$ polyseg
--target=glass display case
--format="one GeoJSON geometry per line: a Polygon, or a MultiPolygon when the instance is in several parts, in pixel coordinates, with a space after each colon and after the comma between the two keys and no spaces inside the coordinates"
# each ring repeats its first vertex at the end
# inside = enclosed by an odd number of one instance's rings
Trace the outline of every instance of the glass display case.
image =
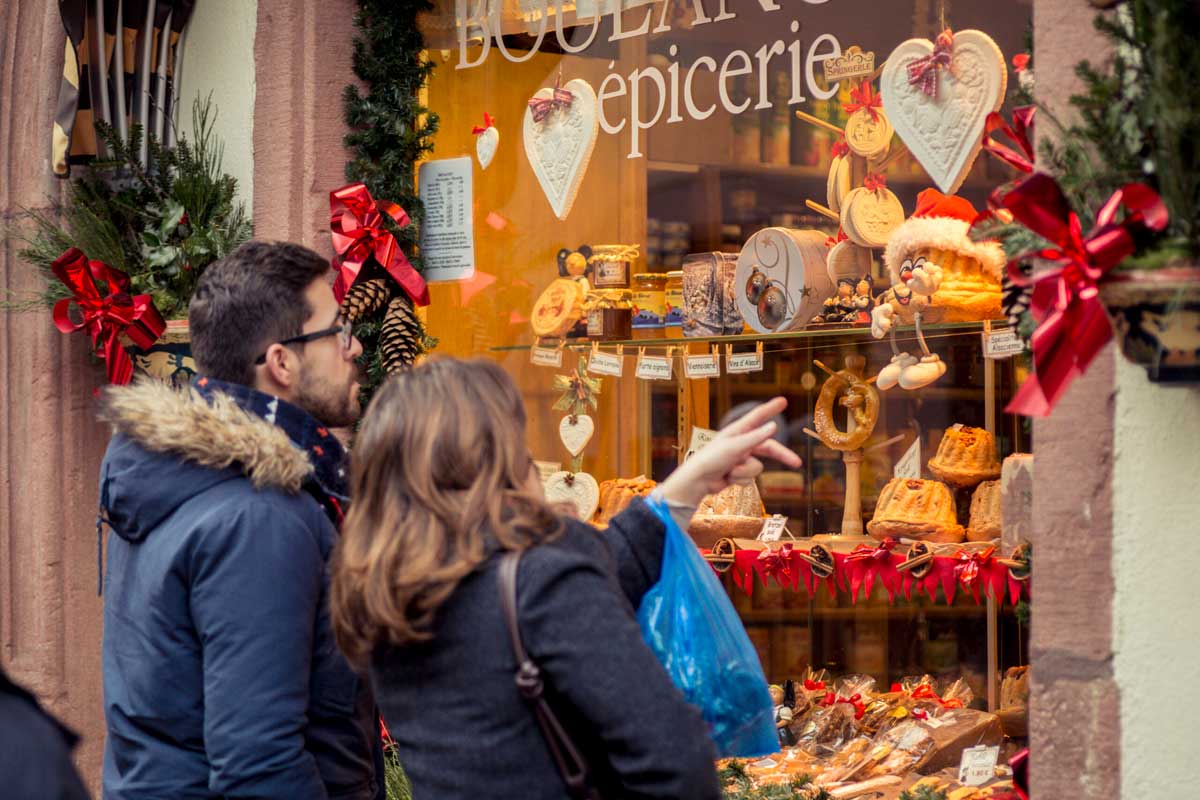
{"type": "MultiPolygon", "coordinates": [[[[958,32],[964,59],[972,36],[983,30],[997,64],[950,61],[940,78],[944,92],[978,79],[1005,99],[1006,57],[1023,51],[1031,13],[1028,2],[812,2],[781,4],[762,1],[564,3],[503,0],[491,4],[437,2],[424,27],[435,69],[424,99],[441,124],[431,161],[470,157],[475,270],[465,279],[433,284],[426,326],[444,354],[495,358],[516,379],[529,407],[529,445],[545,472],[593,476],[603,496],[593,521],[603,525],[605,482],[625,479],[631,488],[662,480],[702,438],[760,401],[782,394],[790,401],[777,435],[804,457],[799,472],[768,464],[757,482],[757,523],[695,538],[729,593],[771,683],[862,674],[882,693],[911,676],[930,676],[942,686],[963,678],[978,709],[1000,710],[1005,672],[1027,662],[1027,635],[1014,610],[1026,590],[1013,539],[974,530],[972,501],[999,514],[1001,460],[1030,450],[1028,429],[1003,411],[1027,365],[989,342],[1005,335],[998,266],[980,256],[962,224],[955,245],[924,229],[891,253],[898,225],[930,215],[928,189],[936,184],[981,211],[992,187],[1012,177],[999,162],[970,153],[956,173],[929,175],[929,150],[887,125],[887,57],[907,39],[924,39],[934,55],[946,27],[958,32]],[[593,435],[576,460],[563,444],[556,378],[578,368],[600,383],[593,435]],[[975,480],[945,481],[929,469],[948,431],[990,447],[989,462],[975,480]],[[907,293],[913,271],[936,260],[943,266],[942,296],[957,279],[981,288],[957,308],[934,299],[914,320],[907,293]],[[942,537],[929,537],[930,526],[869,528],[903,503],[940,516],[942,537]],[[932,380],[887,382],[882,375],[902,351],[938,367],[932,380]],[[788,249],[797,271],[770,274],[761,244],[768,235],[782,237],[771,258],[788,249]],[[831,448],[828,431],[855,438],[864,401],[872,406],[869,436],[851,448],[831,448]],[[850,129],[867,118],[886,134],[869,148],[850,129]],[[763,542],[758,530],[776,514],[785,519],[779,541],[763,542]],[[855,191],[879,207],[846,223],[855,191]],[[476,143],[485,113],[495,130],[482,161],[476,143]],[[813,544],[828,557],[833,575],[815,575],[813,544]],[[874,310],[889,302],[895,310],[885,331],[874,310]],[[995,481],[996,498],[982,498],[978,484],[995,481]],[[604,261],[616,249],[623,266],[604,261]]],[[[961,147],[968,134],[936,125],[923,131],[961,147]]]]}

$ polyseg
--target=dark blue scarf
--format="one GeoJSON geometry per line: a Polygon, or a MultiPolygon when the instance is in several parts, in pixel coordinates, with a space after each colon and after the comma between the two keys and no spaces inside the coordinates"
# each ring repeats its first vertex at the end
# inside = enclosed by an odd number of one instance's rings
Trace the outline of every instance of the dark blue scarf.
{"type": "Polygon", "coordinates": [[[215,392],[229,397],[241,408],[282,429],[293,443],[305,452],[314,467],[314,473],[307,480],[304,488],[319,501],[335,525],[339,525],[348,505],[348,463],[345,452],[337,438],[330,431],[304,410],[278,398],[243,385],[201,377],[192,386],[209,401],[215,392]]]}

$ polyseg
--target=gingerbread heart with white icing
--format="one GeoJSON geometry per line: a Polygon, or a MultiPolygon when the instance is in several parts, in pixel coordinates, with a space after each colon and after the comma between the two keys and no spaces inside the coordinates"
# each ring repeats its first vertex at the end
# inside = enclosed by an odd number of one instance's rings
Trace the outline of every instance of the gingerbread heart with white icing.
{"type": "Polygon", "coordinates": [[[938,68],[936,88],[932,97],[925,93],[920,83],[910,84],[909,66],[933,54],[935,45],[927,39],[910,39],[897,46],[888,58],[880,79],[883,107],[896,132],[942,192],[952,195],[962,185],[982,146],[982,136],[988,114],[1001,108],[1006,91],[1007,71],[1003,53],[990,37],[977,29],[954,32],[949,66],[938,68]]]}

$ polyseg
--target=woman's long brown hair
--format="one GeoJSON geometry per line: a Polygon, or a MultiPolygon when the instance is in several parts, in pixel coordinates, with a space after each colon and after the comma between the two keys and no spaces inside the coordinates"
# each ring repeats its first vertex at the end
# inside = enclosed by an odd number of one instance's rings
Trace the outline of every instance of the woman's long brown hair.
{"type": "Polygon", "coordinates": [[[338,644],[348,657],[361,664],[380,643],[402,644],[429,637],[434,614],[464,578],[485,560],[489,536],[503,549],[521,549],[559,534],[562,524],[541,496],[530,490],[531,460],[525,441],[525,413],[522,400],[508,375],[492,362],[435,359],[389,380],[379,390],[366,413],[353,450],[351,509],[346,518],[334,562],[331,595],[331,617],[338,644]]]}

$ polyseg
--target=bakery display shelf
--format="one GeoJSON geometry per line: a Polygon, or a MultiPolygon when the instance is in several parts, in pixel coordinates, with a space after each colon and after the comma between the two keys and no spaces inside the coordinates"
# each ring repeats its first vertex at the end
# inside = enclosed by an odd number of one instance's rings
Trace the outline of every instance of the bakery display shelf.
{"type": "Polygon", "coordinates": [[[758,609],[739,611],[739,616],[745,624],[795,624],[807,621],[811,612],[812,619],[823,620],[885,621],[891,619],[921,616],[943,618],[978,616],[986,613],[986,606],[930,605],[905,605],[898,603],[894,606],[884,607],[819,607],[809,608],[758,609]]]}
{"type": "MultiPolygon", "coordinates": [[[[945,387],[935,385],[923,388],[918,392],[905,392],[899,389],[882,393],[882,400],[967,400],[976,401],[981,399],[984,389],[980,387],[945,387]]],[[[733,396],[744,399],[764,399],[773,397],[781,393],[780,385],[774,384],[741,383],[732,387],[730,391],[733,396]]]]}
{"type": "MultiPolygon", "coordinates": [[[[565,347],[574,350],[588,350],[594,342],[607,352],[621,346],[634,355],[639,347],[657,348],[678,347],[689,344],[742,345],[746,344],[814,340],[832,340],[874,342],[868,327],[824,327],[816,326],[801,330],[766,334],[759,333],[712,337],[660,338],[626,339],[601,341],[584,338],[566,340],[565,347]]],[[[944,336],[958,336],[972,334],[981,334],[986,323],[977,321],[951,323],[927,324],[922,327],[926,339],[932,340],[944,336]]],[[[898,326],[897,341],[901,344],[917,341],[914,326],[898,326]]],[[[490,347],[491,352],[529,351],[533,345],[526,343],[490,347]]]]}
{"type": "MultiPolygon", "coordinates": [[[[808,179],[825,183],[828,177],[829,167],[805,165],[758,163],[713,162],[709,163],[685,162],[652,159],[647,161],[647,170],[650,175],[661,174],[697,175],[704,169],[716,170],[724,175],[773,178],[808,179]]],[[[912,174],[888,175],[888,185],[926,188],[930,182],[928,176],[912,174]]],[[[974,188],[982,190],[994,188],[995,181],[972,173],[962,185],[968,189],[974,188]]]]}

